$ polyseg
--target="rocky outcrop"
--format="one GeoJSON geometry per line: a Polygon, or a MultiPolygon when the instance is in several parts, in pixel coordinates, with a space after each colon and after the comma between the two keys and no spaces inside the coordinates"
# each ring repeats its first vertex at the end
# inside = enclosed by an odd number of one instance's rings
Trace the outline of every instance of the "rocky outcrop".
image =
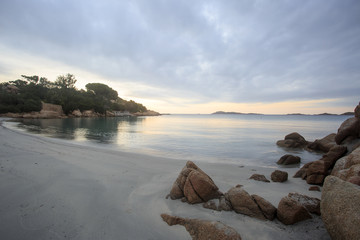
{"type": "Polygon", "coordinates": [[[258,181],[266,182],[270,182],[264,175],[258,174],[254,174],[248,179],[252,179],[258,181]]]}
{"type": "Polygon", "coordinates": [[[170,226],[176,225],[180,225],[184,226],[191,236],[193,240],[216,240],[220,239],[229,240],[241,240],[241,236],[232,228],[220,222],[210,221],[196,219],[180,218],[182,217],[171,216],[167,214],[161,214],[162,219],[170,226]]]}
{"type": "Polygon", "coordinates": [[[321,139],[318,139],[313,142],[308,144],[307,147],[309,149],[315,151],[328,152],[332,147],[336,145],[335,138],[336,134],[334,133],[332,133],[321,139]]]}
{"type": "Polygon", "coordinates": [[[283,182],[287,181],[288,177],[288,173],[284,171],[276,170],[271,174],[271,180],[274,182],[283,182]]]}
{"type": "Polygon", "coordinates": [[[290,148],[304,148],[308,143],[303,136],[302,136],[298,133],[294,132],[285,136],[284,140],[281,140],[277,141],[277,145],[281,147],[290,148]]]}
{"type": "Polygon", "coordinates": [[[277,216],[280,221],[284,224],[287,225],[291,225],[301,221],[303,221],[307,219],[311,219],[312,217],[308,211],[300,202],[293,198],[289,196],[284,197],[280,200],[277,210],[277,216]]]}
{"type": "Polygon", "coordinates": [[[337,161],[331,173],[331,175],[336,176],[343,180],[348,181],[349,181],[351,178],[353,182],[356,182],[356,177],[360,177],[360,147],[357,147],[353,152],[348,155],[343,157],[337,161]]]}
{"type": "Polygon", "coordinates": [[[254,194],[255,195],[251,195],[251,196],[262,212],[266,219],[270,220],[274,220],[276,216],[277,209],[269,202],[263,198],[259,196],[254,194]]]}
{"type": "Polygon", "coordinates": [[[245,191],[242,187],[232,187],[225,195],[226,199],[230,202],[233,209],[236,213],[240,213],[248,216],[257,218],[262,220],[266,219],[259,207],[249,193],[245,191]]]}
{"type": "Polygon", "coordinates": [[[360,233],[360,203],[359,205],[360,197],[360,188],[358,186],[342,180],[334,176],[328,176],[325,180],[321,198],[321,213],[322,219],[332,239],[337,240],[343,239],[352,240],[359,239],[360,233]]]}
{"type": "Polygon", "coordinates": [[[288,196],[298,202],[307,209],[309,213],[320,215],[320,199],[312,197],[311,197],[297,193],[289,193],[288,196]]]}
{"type": "Polygon", "coordinates": [[[161,114],[155,111],[149,110],[148,110],[144,112],[139,112],[132,114],[135,116],[160,116],[161,114]]]}
{"type": "Polygon", "coordinates": [[[283,156],[277,161],[277,164],[284,165],[289,165],[296,164],[300,163],[301,159],[300,157],[288,154],[287,154],[283,156]]]}
{"type": "Polygon", "coordinates": [[[222,195],[218,190],[218,188],[210,177],[192,162],[188,161],[185,166],[180,173],[173,185],[169,195],[173,199],[177,199],[185,197],[188,203],[194,204],[197,203],[206,202],[211,199],[218,198],[222,195]]]}
{"type": "Polygon", "coordinates": [[[232,211],[232,207],[230,202],[224,197],[226,196],[222,196],[218,199],[214,199],[210,200],[202,205],[204,206],[202,207],[218,211],[232,211]]]}

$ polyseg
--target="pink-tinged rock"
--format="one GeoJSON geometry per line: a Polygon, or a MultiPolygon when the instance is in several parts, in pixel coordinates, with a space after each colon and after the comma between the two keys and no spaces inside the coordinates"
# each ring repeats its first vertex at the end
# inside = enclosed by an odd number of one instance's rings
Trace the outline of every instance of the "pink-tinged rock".
{"type": "Polygon", "coordinates": [[[296,201],[306,208],[310,213],[314,213],[315,214],[320,215],[320,199],[312,197],[307,196],[302,194],[296,193],[289,193],[288,196],[296,201]]]}
{"type": "Polygon", "coordinates": [[[307,148],[316,151],[321,151],[327,153],[335,144],[336,146],[335,138],[336,134],[334,133],[332,133],[321,139],[318,139],[314,141],[314,142],[307,145],[307,148]]]}
{"type": "Polygon", "coordinates": [[[301,159],[300,157],[288,154],[287,154],[283,156],[277,161],[277,164],[285,165],[289,165],[296,164],[300,163],[301,159]]]}
{"type": "Polygon", "coordinates": [[[266,219],[263,214],[259,207],[254,200],[250,195],[248,195],[250,194],[240,187],[232,187],[225,195],[226,199],[230,202],[233,209],[236,213],[239,213],[253,217],[263,220],[265,220],[266,219]]]}
{"type": "Polygon", "coordinates": [[[258,174],[254,174],[248,179],[252,179],[258,181],[266,182],[270,182],[264,175],[258,174]]]}
{"type": "Polygon", "coordinates": [[[170,226],[176,225],[180,225],[184,226],[191,236],[193,240],[234,240],[241,240],[241,236],[236,232],[236,230],[220,222],[211,221],[195,219],[191,219],[172,216],[165,214],[161,214],[162,219],[170,226]]]}
{"type": "Polygon", "coordinates": [[[281,147],[292,148],[301,148],[305,147],[308,143],[303,136],[302,137],[299,133],[293,132],[295,133],[291,133],[285,136],[284,140],[281,140],[277,141],[277,145],[281,147]]]}
{"type": "Polygon", "coordinates": [[[359,239],[360,233],[360,203],[359,205],[360,197],[360,187],[333,176],[329,176],[325,179],[321,199],[321,216],[327,230],[333,240],[355,240],[359,239]]]}
{"type": "Polygon", "coordinates": [[[320,192],[321,191],[319,186],[310,186],[309,189],[309,191],[319,191],[320,192]]]}
{"type": "Polygon", "coordinates": [[[266,218],[266,219],[270,220],[274,220],[275,219],[277,210],[270,202],[259,196],[254,194],[255,195],[251,195],[255,202],[259,207],[263,214],[266,218]]]}
{"type": "Polygon", "coordinates": [[[342,123],[338,130],[338,132],[335,138],[336,143],[340,145],[344,139],[345,140],[347,137],[352,136],[359,137],[360,125],[360,119],[356,117],[354,117],[346,120],[342,123]]]}
{"type": "Polygon", "coordinates": [[[303,221],[307,219],[311,219],[312,217],[305,207],[300,204],[300,203],[293,199],[288,196],[285,197],[280,200],[277,210],[277,216],[280,221],[284,224],[287,225],[291,225],[301,221],[303,221]]]}

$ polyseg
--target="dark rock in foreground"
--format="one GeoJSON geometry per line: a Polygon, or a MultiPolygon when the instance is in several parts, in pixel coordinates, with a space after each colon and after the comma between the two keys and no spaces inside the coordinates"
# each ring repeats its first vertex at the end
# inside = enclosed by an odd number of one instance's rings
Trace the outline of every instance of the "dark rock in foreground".
{"type": "Polygon", "coordinates": [[[291,225],[296,223],[307,219],[311,219],[312,217],[303,205],[302,205],[297,201],[288,196],[282,198],[278,205],[277,214],[278,219],[284,224],[287,225],[291,225]]]}
{"type": "Polygon", "coordinates": [[[191,236],[193,240],[217,240],[221,239],[228,240],[241,240],[241,236],[232,228],[220,222],[210,221],[195,219],[190,219],[172,216],[165,214],[161,214],[162,219],[170,226],[176,225],[180,225],[184,226],[191,236]]]}
{"type": "Polygon", "coordinates": [[[359,205],[360,197],[360,187],[351,183],[342,180],[333,176],[328,176],[325,180],[321,200],[321,215],[327,229],[332,239],[337,240],[354,240],[359,239],[360,233],[360,203],[359,205]]]}

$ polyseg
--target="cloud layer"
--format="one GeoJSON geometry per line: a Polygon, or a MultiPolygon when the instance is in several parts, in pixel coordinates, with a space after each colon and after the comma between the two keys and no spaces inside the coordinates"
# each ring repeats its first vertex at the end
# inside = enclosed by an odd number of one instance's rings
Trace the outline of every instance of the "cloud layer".
{"type": "MultiPolygon", "coordinates": [[[[215,1],[178,1],[146,0],[124,1],[109,0],[105,1],[85,0],[74,1],[70,0],[59,1],[43,0],[2,0],[0,4],[0,45],[9,49],[16,49],[32,55],[54,60],[89,72],[98,74],[112,81],[117,81],[140,86],[130,89],[132,95],[152,99],[190,99],[195,103],[205,103],[210,101],[242,103],[271,102],[324,99],[334,98],[353,105],[359,100],[360,84],[360,2],[356,0],[290,1],[257,1],[253,0],[215,1]]],[[[0,71],[6,71],[6,66],[0,66],[0,71]]]]}

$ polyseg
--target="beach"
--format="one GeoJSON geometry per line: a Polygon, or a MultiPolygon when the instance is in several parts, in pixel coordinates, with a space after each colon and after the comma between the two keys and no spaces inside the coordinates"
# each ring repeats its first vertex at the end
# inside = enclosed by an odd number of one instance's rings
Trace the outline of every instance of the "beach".
{"type": "MultiPolygon", "coordinates": [[[[263,221],[233,212],[220,212],[203,208],[201,204],[190,205],[179,200],[166,199],[173,183],[181,170],[186,164],[186,160],[166,158],[81,145],[68,141],[34,135],[0,126],[0,133],[0,216],[0,235],[2,239],[192,239],[183,226],[168,226],[159,215],[163,213],[183,217],[219,221],[235,229],[243,239],[331,239],[319,216],[313,215],[313,219],[286,226],[277,220],[271,221],[263,221]]],[[[220,191],[225,192],[240,183],[247,192],[260,195],[277,207],[280,200],[291,192],[296,192],[321,199],[321,192],[308,191],[309,185],[301,179],[292,177],[299,168],[285,168],[289,175],[288,181],[281,183],[272,182],[266,183],[248,179],[254,173],[263,174],[269,179],[275,168],[268,168],[227,163],[199,162],[193,159],[196,164],[213,179],[220,191]]]]}

